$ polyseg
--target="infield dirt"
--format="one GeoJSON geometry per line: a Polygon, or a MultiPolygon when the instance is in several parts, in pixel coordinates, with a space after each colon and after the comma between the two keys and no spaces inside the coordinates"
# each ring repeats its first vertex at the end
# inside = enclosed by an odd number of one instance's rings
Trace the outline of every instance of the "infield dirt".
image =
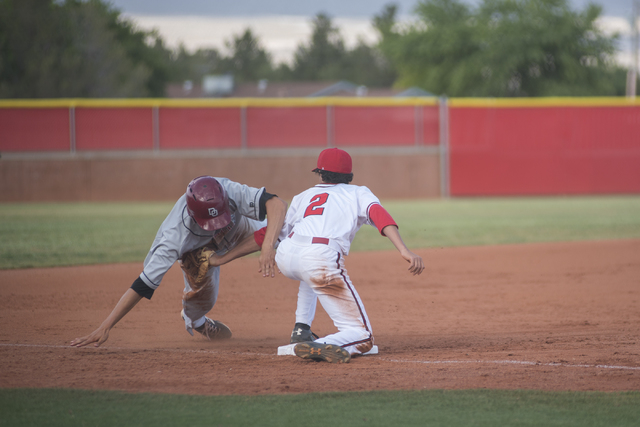
{"type": "MultiPolygon", "coordinates": [[[[144,300],[112,330],[108,341],[101,347],[72,348],[68,344],[74,338],[88,334],[102,322],[141,270],[141,263],[0,271],[0,387],[51,387],[213,395],[230,394],[264,394],[391,389],[459,389],[476,388],[615,391],[640,390],[640,240],[605,241],[418,250],[427,267],[422,275],[414,278],[406,270],[406,265],[396,252],[355,253],[346,258],[346,267],[367,308],[380,354],[358,357],[343,365],[305,361],[292,356],[276,356],[277,346],[287,344],[293,326],[297,284],[283,277],[264,278],[257,272],[257,258],[243,258],[223,267],[219,299],[210,317],[224,321],[233,330],[234,338],[224,342],[210,342],[187,334],[180,318],[182,286],[181,270],[174,265],[151,300],[144,300]]],[[[312,330],[322,336],[336,330],[320,307],[312,330]]]]}

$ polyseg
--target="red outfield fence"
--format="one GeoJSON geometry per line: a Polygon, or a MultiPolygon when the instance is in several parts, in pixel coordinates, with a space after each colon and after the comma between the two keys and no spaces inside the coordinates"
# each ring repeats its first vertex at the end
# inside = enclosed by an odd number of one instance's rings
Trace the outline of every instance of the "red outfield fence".
{"type": "Polygon", "coordinates": [[[495,100],[450,100],[450,164],[451,194],[457,195],[525,195],[640,193],[640,103],[618,98],[549,98],[545,99],[495,100]]]}
{"type": "Polygon", "coordinates": [[[457,99],[417,98],[309,98],[177,100],[159,99],[122,100],[0,100],[0,153],[5,154],[56,153],[78,154],[114,151],[134,151],[239,150],[341,147],[431,147],[439,158],[441,196],[478,196],[640,193],[640,102],[618,98],[457,99]]]}

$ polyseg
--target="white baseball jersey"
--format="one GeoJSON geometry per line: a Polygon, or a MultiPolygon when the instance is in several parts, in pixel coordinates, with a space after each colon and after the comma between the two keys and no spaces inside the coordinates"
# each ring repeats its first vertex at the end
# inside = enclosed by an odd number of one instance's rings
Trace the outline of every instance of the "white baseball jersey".
{"type": "Polygon", "coordinates": [[[154,291],[159,286],[165,274],[182,255],[210,243],[217,247],[216,251],[217,255],[223,255],[236,245],[239,241],[265,225],[263,222],[266,212],[260,212],[260,199],[265,190],[264,187],[258,189],[234,182],[226,178],[215,178],[224,188],[228,194],[230,211],[232,219],[231,223],[224,229],[213,231],[205,231],[188,215],[185,194],[180,198],[164,221],[159,229],[149,252],[144,262],[144,269],[139,278],[154,291]]]}
{"type": "Polygon", "coordinates": [[[344,255],[348,255],[351,243],[360,227],[364,224],[374,225],[369,218],[369,210],[372,205],[380,203],[378,198],[366,187],[347,184],[327,184],[323,183],[315,186],[299,194],[293,198],[286,215],[285,224],[280,237],[283,241],[292,231],[296,234],[306,236],[328,238],[338,243],[344,255]]]}

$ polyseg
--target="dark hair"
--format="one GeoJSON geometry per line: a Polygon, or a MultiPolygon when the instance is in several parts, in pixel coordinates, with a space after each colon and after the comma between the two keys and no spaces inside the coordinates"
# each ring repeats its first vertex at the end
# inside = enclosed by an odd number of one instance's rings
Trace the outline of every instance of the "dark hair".
{"type": "Polygon", "coordinates": [[[321,176],[323,183],[337,184],[341,183],[348,184],[352,181],[353,177],[353,173],[340,173],[323,170],[317,168],[312,171],[321,176]]]}

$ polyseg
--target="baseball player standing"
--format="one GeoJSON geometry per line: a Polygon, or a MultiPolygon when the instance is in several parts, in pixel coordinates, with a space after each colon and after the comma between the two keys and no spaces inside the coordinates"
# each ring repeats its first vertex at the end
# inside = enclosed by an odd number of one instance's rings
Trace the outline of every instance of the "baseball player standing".
{"type": "Polygon", "coordinates": [[[194,329],[210,340],[232,337],[230,329],[221,322],[209,319],[206,315],[215,305],[219,289],[220,267],[208,263],[211,257],[222,257],[234,248],[237,257],[262,249],[259,259],[259,270],[266,276],[275,277],[275,246],[284,221],[287,205],[283,200],[261,188],[253,188],[227,179],[202,176],[191,181],[185,193],[177,202],[160,227],[144,263],[143,271],[124,294],[111,313],[95,331],[88,335],[71,341],[72,346],[80,347],[93,343],[97,348],[107,340],[110,331],[143,297],[150,299],[165,275],[177,260],[181,261],[185,284],[182,315],[186,329],[192,336],[194,329]],[[186,260],[195,258],[196,267],[202,274],[195,279],[185,266],[186,260]]]}
{"type": "Polygon", "coordinates": [[[376,226],[380,233],[390,239],[401,255],[409,264],[409,273],[420,275],[424,269],[423,259],[409,250],[402,240],[396,223],[390,215],[381,205],[377,197],[366,187],[349,184],[353,178],[351,157],[348,153],[337,148],[331,148],[320,152],[314,172],[320,175],[321,183],[294,197],[287,212],[276,255],[276,260],[279,270],[288,278],[300,281],[296,314],[296,322],[291,341],[296,343],[296,337],[301,336],[308,340],[296,344],[294,350],[297,357],[339,363],[348,363],[352,355],[364,354],[372,348],[374,340],[370,323],[363,304],[346,270],[344,261],[356,233],[364,223],[376,226]],[[309,329],[315,315],[316,303],[318,299],[338,330],[335,334],[314,340],[309,329]]]}

